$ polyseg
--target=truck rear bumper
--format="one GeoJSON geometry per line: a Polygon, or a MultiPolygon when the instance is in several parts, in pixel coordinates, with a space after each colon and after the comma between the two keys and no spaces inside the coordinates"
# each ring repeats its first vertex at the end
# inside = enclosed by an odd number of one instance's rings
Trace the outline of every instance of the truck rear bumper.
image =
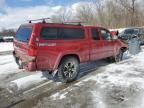
{"type": "Polygon", "coordinates": [[[23,68],[29,71],[36,71],[37,70],[36,65],[36,63],[34,62],[28,62],[27,64],[23,65],[23,68]]]}
{"type": "Polygon", "coordinates": [[[14,51],[13,52],[13,56],[15,60],[15,61],[19,67],[19,69],[23,69],[23,68],[29,71],[36,71],[37,70],[36,65],[35,58],[34,57],[30,57],[30,56],[26,58],[28,59],[24,59],[26,60],[20,58],[20,57],[16,55],[14,51]]]}

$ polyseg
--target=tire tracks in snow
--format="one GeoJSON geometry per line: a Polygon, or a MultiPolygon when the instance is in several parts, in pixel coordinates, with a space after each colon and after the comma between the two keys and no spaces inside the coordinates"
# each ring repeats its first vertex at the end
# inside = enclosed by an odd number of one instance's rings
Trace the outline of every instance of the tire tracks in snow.
{"type": "Polygon", "coordinates": [[[13,60],[8,60],[10,61],[7,61],[0,63],[0,67],[2,65],[5,65],[13,62],[13,60]]]}
{"type": "Polygon", "coordinates": [[[1,87],[0,94],[0,101],[1,105],[0,103],[0,108],[12,108],[10,107],[20,103],[21,102],[22,102],[20,97],[18,96],[20,95],[14,95],[9,93],[7,89],[7,84],[11,81],[16,79],[19,78],[29,75],[30,73],[27,72],[27,74],[25,70],[17,70],[16,69],[17,73],[13,73],[8,75],[3,76],[3,78],[1,80],[2,84],[1,82],[0,87],[1,85],[0,89],[1,87]]]}
{"type": "Polygon", "coordinates": [[[11,55],[12,53],[12,51],[2,51],[1,53],[0,51],[0,56],[3,55],[11,55]]]}
{"type": "MultiPolygon", "coordinates": [[[[70,87],[80,82],[90,76],[94,74],[96,74],[103,71],[103,70],[100,69],[102,68],[98,68],[99,66],[102,67],[106,65],[107,64],[109,63],[104,63],[104,65],[101,64],[96,66],[93,63],[93,66],[89,68],[88,67],[90,66],[87,66],[85,67],[89,69],[87,70],[84,69],[84,67],[80,70],[82,70],[82,73],[84,73],[84,71],[87,71],[85,72],[89,75],[84,74],[85,75],[81,75],[79,79],[71,83],[65,84],[59,82],[55,82],[51,80],[50,80],[39,85],[34,88],[30,89],[32,90],[25,91],[22,95],[21,93],[18,98],[18,96],[14,96],[17,98],[14,100],[12,99],[13,102],[6,106],[5,108],[31,108],[38,104],[37,103],[45,97],[48,97],[60,91],[70,87]],[[94,66],[96,67],[93,67],[94,66]]],[[[96,63],[97,65],[97,62],[96,63]]]]}

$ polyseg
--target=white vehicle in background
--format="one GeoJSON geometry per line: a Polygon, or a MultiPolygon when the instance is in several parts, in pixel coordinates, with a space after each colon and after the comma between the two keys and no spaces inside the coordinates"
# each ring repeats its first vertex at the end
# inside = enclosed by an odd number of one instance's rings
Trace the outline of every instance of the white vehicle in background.
{"type": "Polygon", "coordinates": [[[0,42],[4,42],[4,40],[2,36],[0,36],[0,42]]]}
{"type": "Polygon", "coordinates": [[[3,38],[4,42],[13,42],[13,38],[15,37],[12,36],[4,36],[3,38]]]}
{"type": "Polygon", "coordinates": [[[118,33],[120,33],[127,28],[116,28],[114,29],[109,29],[109,31],[118,31],[118,33]]]}
{"type": "Polygon", "coordinates": [[[4,52],[8,52],[8,53],[13,51],[14,50],[13,47],[13,36],[0,36],[0,55],[4,53],[4,52]]]}

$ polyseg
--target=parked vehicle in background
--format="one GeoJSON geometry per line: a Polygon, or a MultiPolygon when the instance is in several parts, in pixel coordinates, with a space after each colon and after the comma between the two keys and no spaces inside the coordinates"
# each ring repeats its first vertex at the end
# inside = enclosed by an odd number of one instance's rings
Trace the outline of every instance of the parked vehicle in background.
{"type": "Polygon", "coordinates": [[[113,36],[118,36],[119,33],[117,29],[116,31],[110,31],[113,36]]]}
{"type": "Polygon", "coordinates": [[[14,37],[12,36],[4,36],[3,38],[4,42],[13,42],[14,37]]]}
{"type": "Polygon", "coordinates": [[[112,37],[116,39],[118,38],[119,31],[117,30],[110,30],[112,37]]]}
{"type": "Polygon", "coordinates": [[[41,70],[52,72],[57,72],[58,74],[59,79],[63,82],[70,82],[76,79],[79,73],[80,65],[79,66],[80,63],[92,61],[105,58],[111,57],[115,58],[116,62],[122,60],[123,52],[127,50],[127,45],[118,39],[113,39],[111,34],[106,28],[93,26],[83,26],[79,24],[78,25],[70,24],[61,24],[45,23],[45,21],[37,23],[32,23],[21,25],[18,30],[14,39],[14,50],[13,54],[15,58],[16,62],[19,66],[19,68],[24,68],[30,71],[41,70]]]}
{"type": "Polygon", "coordinates": [[[0,42],[4,42],[4,40],[2,36],[0,36],[0,42]]]}
{"type": "Polygon", "coordinates": [[[126,40],[127,41],[132,38],[135,37],[139,38],[141,46],[142,45],[144,44],[144,27],[129,27],[131,28],[126,28],[119,34],[119,38],[123,40],[126,40]]]}

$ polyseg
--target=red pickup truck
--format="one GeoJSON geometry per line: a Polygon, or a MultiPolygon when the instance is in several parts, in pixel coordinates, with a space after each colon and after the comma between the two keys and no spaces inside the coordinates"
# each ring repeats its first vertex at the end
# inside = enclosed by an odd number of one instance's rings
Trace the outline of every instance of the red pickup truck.
{"type": "Polygon", "coordinates": [[[19,68],[24,68],[30,71],[40,70],[45,71],[52,72],[57,71],[59,79],[63,82],[70,82],[76,79],[78,75],[79,71],[79,64],[85,62],[101,59],[111,57],[113,57],[118,61],[122,60],[123,52],[127,50],[127,45],[118,39],[113,39],[113,38],[110,32],[106,29],[101,27],[91,26],[86,26],[70,24],[64,24],[44,23],[38,22],[40,23],[30,23],[22,25],[19,28],[14,39],[14,50],[13,54],[15,58],[17,65],[18,63],[19,68]]]}

